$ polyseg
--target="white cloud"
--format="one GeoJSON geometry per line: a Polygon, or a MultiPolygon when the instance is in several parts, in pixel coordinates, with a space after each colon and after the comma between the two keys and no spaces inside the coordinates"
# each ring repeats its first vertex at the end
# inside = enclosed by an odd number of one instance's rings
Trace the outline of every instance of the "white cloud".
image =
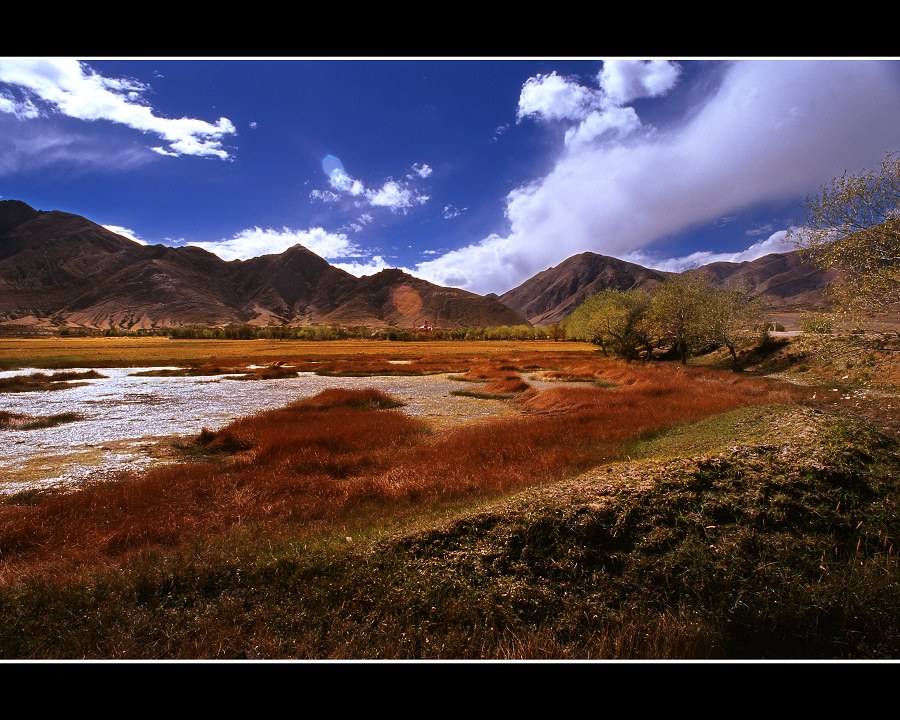
{"type": "Polygon", "coordinates": [[[677,82],[681,72],[680,66],[674,62],[662,60],[645,61],[641,60],[606,60],[598,77],[599,84],[610,100],[617,105],[622,105],[642,97],[655,97],[666,94],[677,82]]]}
{"type": "MultiPolygon", "coordinates": [[[[394,268],[395,266],[385,261],[382,256],[375,256],[370,260],[363,263],[358,262],[344,263],[333,263],[333,265],[357,277],[375,274],[383,269],[394,268]]],[[[401,268],[404,272],[411,273],[409,269],[401,268]]]]}
{"type": "MultiPolygon", "coordinates": [[[[322,167],[333,189],[357,199],[357,207],[368,205],[372,207],[384,207],[395,213],[406,213],[412,206],[423,204],[429,200],[429,196],[420,193],[407,182],[388,178],[380,188],[367,188],[362,181],[352,177],[344,168],[342,161],[336,155],[328,154],[322,159],[322,167]]],[[[432,169],[426,164],[414,164],[412,173],[407,174],[405,180],[413,180],[417,178],[425,178],[431,175],[432,169]]],[[[334,201],[333,197],[325,195],[324,191],[312,190],[310,198],[334,201]]]]}
{"type": "Polygon", "coordinates": [[[685,256],[660,260],[639,251],[623,255],[621,259],[658,270],[672,272],[680,272],[714,262],[725,262],[738,263],[751,261],[772,253],[785,253],[796,249],[796,245],[791,241],[787,240],[788,230],[780,230],[770,235],[766,240],[756,243],[741,251],[729,253],[719,253],[708,251],[698,251],[685,256]]]}
{"type": "Polygon", "coordinates": [[[309,197],[314,200],[318,200],[327,203],[333,203],[338,201],[341,197],[337,193],[327,190],[322,190],[314,189],[309,192],[309,197]]]}
{"type": "Polygon", "coordinates": [[[341,229],[348,229],[354,232],[359,232],[363,230],[365,226],[371,223],[374,219],[372,215],[368,213],[363,213],[354,221],[349,222],[341,229]]]}
{"type": "Polygon", "coordinates": [[[517,119],[521,120],[530,115],[543,120],[582,120],[593,111],[602,107],[603,97],[599,91],[587,88],[554,72],[547,75],[538,75],[527,80],[523,86],[520,96],[517,112],[517,119]]]}
{"type": "Polygon", "coordinates": [[[293,230],[286,228],[278,230],[254,227],[243,230],[231,238],[213,242],[191,242],[187,244],[202,248],[217,255],[227,261],[238,259],[246,259],[263,255],[280,253],[297,244],[301,244],[309,250],[323,258],[341,258],[354,256],[358,249],[344,233],[329,233],[320,226],[306,230],[293,230]]]}
{"type": "Polygon", "coordinates": [[[361,196],[365,191],[365,187],[362,182],[349,176],[342,168],[331,171],[329,178],[329,182],[334,189],[354,196],[361,196]]]}
{"type": "MultiPolygon", "coordinates": [[[[439,284],[454,285],[482,293],[507,291],[536,273],[579,252],[590,251],[619,257],[652,246],[654,241],[760,205],[803,197],[845,170],[855,171],[876,164],[887,150],[898,146],[897,124],[900,113],[900,87],[896,65],[889,62],[857,61],[747,61],[729,63],[718,87],[680,122],[632,134],[623,142],[574,143],[564,149],[549,174],[507,194],[506,213],[510,228],[506,237],[495,235],[416,266],[418,275],[439,284]]],[[[538,96],[547,79],[532,85],[525,109],[573,119],[582,105],[577,92],[560,78],[553,81],[556,92],[538,96]]],[[[645,94],[667,86],[664,78],[643,84],[645,94]]],[[[621,98],[637,91],[622,83],[621,98]]]]}
{"type": "Polygon", "coordinates": [[[427,202],[429,196],[419,194],[410,188],[392,180],[387,180],[379,190],[366,190],[366,198],[372,206],[389,208],[393,212],[404,212],[415,205],[427,202]]]}
{"type": "Polygon", "coordinates": [[[115,172],[121,172],[150,162],[153,156],[149,149],[129,143],[124,144],[117,141],[103,141],[96,132],[75,132],[41,123],[21,122],[11,115],[0,115],[0,176],[15,173],[25,169],[34,169],[61,163],[67,163],[71,171],[77,174],[98,167],[115,172]]]}
{"type": "Polygon", "coordinates": [[[602,138],[607,140],[632,134],[643,126],[634,108],[622,106],[634,98],[665,94],[677,81],[680,74],[680,66],[666,61],[623,60],[606,62],[597,77],[599,88],[588,88],[573,80],[552,73],[529,78],[521,90],[516,119],[520,122],[528,116],[540,121],[569,121],[574,125],[566,131],[564,138],[566,146],[577,147],[602,138]]]}
{"type": "Polygon", "coordinates": [[[26,98],[22,101],[18,101],[10,94],[4,93],[0,93],[0,112],[16,115],[15,116],[20,119],[34,119],[41,116],[40,111],[30,98],[26,98]]]}
{"type": "Polygon", "coordinates": [[[745,231],[745,235],[750,236],[756,236],[763,235],[767,233],[772,233],[773,229],[772,223],[767,223],[767,224],[754,228],[750,228],[745,231]]]}
{"type": "Polygon", "coordinates": [[[103,225],[103,227],[110,231],[146,246],[147,242],[139,237],[133,230],[121,226],[113,225],[103,225]]]}
{"type": "Polygon", "coordinates": [[[608,133],[617,136],[625,136],[641,128],[642,124],[633,108],[610,107],[604,111],[591,113],[576,127],[568,130],[565,135],[565,142],[567,146],[580,145],[587,143],[608,133]]]}
{"type": "Polygon", "coordinates": [[[454,206],[450,205],[445,205],[442,212],[443,219],[452,219],[461,215],[465,213],[469,208],[458,208],[454,206]]]}
{"type": "MultiPolygon", "coordinates": [[[[222,146],[223,138],[237,132],[231,121],[223,117],[214,123],[192,118],[166,118],[157,116],[142,96],[150,87],[129,78],[107,78],[95,72],[86,64],[73,59],[50,58],[0,60],[0,82],[18,87],[26,96],[26,101],[10,106],[10,96],[5,96],[7,102],[0,103],[0,111],[20,113],[36,97],[54,111],[70,117],[88,121],[105,120],[159,136],[168,145],[151,148],[156,152],[166,155],[216,156],[222,159],[230,159],[230,153],[222,146]]],[[[32,104],[33,109],[25,117],[37,117],[38,107],[32,104]]]]}

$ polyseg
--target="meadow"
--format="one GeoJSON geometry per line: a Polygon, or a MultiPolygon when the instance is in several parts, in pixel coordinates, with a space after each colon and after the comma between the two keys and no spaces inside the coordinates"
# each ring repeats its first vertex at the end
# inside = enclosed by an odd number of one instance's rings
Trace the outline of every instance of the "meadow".
{"type": "Polygon", "coordinates": [[[605,357],[588,344],[546,341],[433,343],[240,341],[176,341],[160,338],[3,340],[0,362],[4,367],[68,368],[170,365],[188,372],[233,372],[253,364],[258,383],[285,366],[339,376],[451,373],[472,400],[503,398],[507,411],[495,417],[445,426],[409,416],[397,399],[374,389],[332,389],[172,442],[179,462],[62,492],[24,492],[0,502],[0,656],[8,658],[602,658],[893,657],[900,653],[897,539],[897,440],[861,421],[808,406],[819,389],[711,368],[664,363],[625,363],[605,357]]]}

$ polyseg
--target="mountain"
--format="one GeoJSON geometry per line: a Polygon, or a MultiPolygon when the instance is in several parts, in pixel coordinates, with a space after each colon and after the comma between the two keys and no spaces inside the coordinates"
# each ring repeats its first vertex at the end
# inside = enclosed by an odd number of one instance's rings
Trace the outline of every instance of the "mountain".
{"type": "Polygon", "coordinates": [[[586,298],[602,290],[611,288],[619,290],[642,289],[649,291],[665,279],[666,274],[614,258],[586,252],[569,258],[556,266],[539,273],[515,288],[499,296],[500,301],[523,315],[534,325],[557,322],[570,313],[586,298]]]}
{"type": "MultiPolygon", "coordinates": [[[[116,234],[80,216],[58,211],[38,211],[19,200],[0,201],[0,325],[129,329],[196,325],[219,326],[242,323],[261,325],[331,325],[410,328],[426,325],[440,328],[555,323],[569,314],[587,297],[604,289],[644,289],[651,292],[670,274],[590,252],[578,254],[538,274],[500,296],[482,296],[459,289],[438,286],[393,268],[358,279],[298,244],[279,254],[227,262],[198,247],[147,246],[116,234]]],[[[712,263],[698,268],[717,283],[746,288],[766,302],[772,311],[792,312],[824,306],[823,291],[835,277],[832,273],[804,263],[796,251],[739,263],[712,263]]]]}
{"type": "Polygon", "coordinates": [[[68,326],[102,329],[113,327],[127,329],[197,325],[225,325],[238,323],[307,325],[320,324],[414,327],[427,324],[439,328],[526,323],[523,317],[495,299],[425,282],[394,269],[358,279],[297,244],[280,254],[227,262],[198,247],[147,246],[116,234],[80,216],[57,211],[39,211],[18,200],[0,201],[0,324],[58,328],[68,326]]]}
{"type": "MultiPolygon", "coordinates": [[[[558,265],[541,272],[499,297],[502,302],[523,315],[533,324],[545,324],[559,321],[574,310],[585,298],[604,289],[628,290],[643,289],[650,292],[671,273],[657,271],[610,257],[587,252],[569,258],[558,265]]],[[[834,273],[802,262],[797,250],[783,254],[770,254],[752,261],[737,263],[717,262],[701,266],[698,270],[706,274],[716,283],[733,285],[750,291],[751,296],[761,298],[772,310],[789,311],[825,306],[823,291],[834,279],[834,273]]]]}

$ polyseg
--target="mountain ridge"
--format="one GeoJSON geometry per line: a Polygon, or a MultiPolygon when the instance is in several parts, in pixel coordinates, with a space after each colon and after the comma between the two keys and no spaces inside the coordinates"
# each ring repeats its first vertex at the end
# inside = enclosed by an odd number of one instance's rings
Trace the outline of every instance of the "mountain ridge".
{"type": "MultiPolygon", "coordinates": [[[[272,325],[328,325],[407,328],[430,327],[447,329],[521,324],[544,325],[560,322],[590,295],[605,289],[652,291],[672,274],[592,252],[582,252],[538,273],[504,294],[479,295],[462,289],[439,286],[393,268],[359,278],[334,266],[299,243],[279,253],[228,262],[197,246],[145,245],[117,234],[81,216],[60,211],[39,211],[18,200],[0,200],[0,325],[133,330],[183,326],[272,325]]],[[[795,311],[824,305],[823,291],[834,278],[834,273],[804,263],[796,250],[738,263],[714,262],[697,268],[718,284],[733,284],[764,300],[772,309],[795,311]]]]}
{"type": "Polygon", "coordinates": [[[115,233],[83,217],[58,211],[39,211],[16,199],[0,201],[0,325],[32,325],[51,328],[69,327],[134,330],[181,326],[268,325],[318,325],[369,326],[374,328],[431,326],[450,329],[472,325],[527,325],[525,318],[497,300],[454,288],[442,287],[392,269],[360,279],[334,266],[299,244],[282,253],[228,262],[201,248],[190,246],[143,245],[115,233]]]}

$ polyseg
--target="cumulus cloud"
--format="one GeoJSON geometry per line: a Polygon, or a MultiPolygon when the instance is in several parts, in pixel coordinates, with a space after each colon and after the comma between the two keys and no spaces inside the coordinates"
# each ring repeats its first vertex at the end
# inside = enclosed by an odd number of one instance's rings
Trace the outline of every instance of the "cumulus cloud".
{"type": "MultiPolygon", "coordinates": [[[[378,188],[367,187],[362,181],[351,176],[345,169],[341,160],[336,156],[329,154],[322,159],[322,167],[333,190],[356,199],[358,205],[368,205],[372,207],[384,207],[395,213],[405,213],[412,207],[426,203],[431,198],[419,192],[407,181],[429,177],[434,170],[426,164],[413,164],[411,173],[407,174],[405,180],[399,181],[389,178],[378,188]]],[[[337,200],[341,196],[327,191],[312,190],[310,194],[310,198],[330,202],[337,200]]]]}
{"type": "Polygon", "coordinates": [[[387,180],[379,190],[367,190],[365,194],[370,205],[377,207],[385,207],[394,212],[405,212],[414,205],[423,204],[428,201],[429,196],[418,193],[412,189],[393,180],[387,180]]]}
{"type": "Polygon", "coordinates": [[[113,225],[103,225],[103,227],[117,234],[139,243],[146,246],[147,242],[139,237],[133,230],[121,226],[113,225]]]}
{"type": "Polygon", "coordinates": [[[217,255],[227,261],[238,259],[246,259],[263,255],[281,253],[298,243],[323,258],[343,258],[356,256],[358,249],[344,233],[330,233],[319,226],[305,230],[292,230],[286,227],[281,230],[253,227],[241,231],[231,238],[212,242],[190,242],[189,245],[200,247],[217,255]]]}
{"type": "Polygon", "coordinates": [[[362,182],[350,176],[341,168],[332,172],[329,176],[329,180],[331,185],[335,190],[355,196],[362,195],[365,191],[365,187],[362,182]]]}
{"type": "Polygon", "coordinates": [[[644,61],[640,60],[606,60],[598,76],[599,84],[609,99],[619,106],[643,97],[655,97],[666,94],[678,81],[681,69],[677,63],[663,60],[644,61]]]}
{"type": "Polygon", "coordinates": [[[604,135],[613,136],[626,136],[642,127],[642,123],[633,108],[610,107],[603,111],[590,113],[579,125],[566,131],[564,143],[568,146],[575,146],[588,143],[604,135]]]}
{"type": "Polygon", "coordinates": [[[567,146],[583,145],[603,136],[624,137],[640,129],[643,125],[633,108],[623,106],[638,98],[663,96],[675,85],[681,72],[680,66],[670,61],[610,60],[605,62],[597,78],[598,88],[589,88],[573,79],[563,77],[554,72],[529,78],[522,89],[517,110],[517,122],[529,117],[542,121],[568,121],[576,124],[566,131],[564,139],[567,146]]]}
{"type": "MultiPolygon", "coordinates": [[[[887,149],[897,147],[897,119],[900,115],[900,82],[891,62],[861,61],[746,61],[729,63],[717,87],[682,119],[675,118],[663,127],[637,129],[624,140],[606,134],[600,142],[572,143],[564,148],[549,174],[510,192],[505,200],[509,231],[503,236],[495,234],[417,266],[418,275],[439,284],[454,285],[479,292],[504,292],[542,270],[580,252],[591,251],[618,257],[651,247],[654,241],[766,204],[801,198],[846,169],[853,171],[876,164],[887,149]]],[[[532,84],[524,108],[577,122],[583,98],[566,80],[556,78],[542,100],[539,92],[548,82],[547,78],[532,84]]],[[[666,73],[649,68],[642,83],[626,79],[620,65],[607,81],[618,99],[662,92],[674,82],[666,73]]]]}
{"type": "Polygon", "coordinates": [[[529,78],[524,84],[520,94],[517,112],[517,121],[532,116],[544,120],[582,120],[594,110],[600,109],[603,105],[603,94],[598,90],[587,88],[574,81],[553,72],[529,78]]]}
{"type": "Polygon", "coordinates": [[[0,60],[0,82],[16,88],[25,96],[19,101],[7,92],[0,101],[0,112],[14,113],[19,118],[32,119],[44,114],[35,101],[42,103],[51,112],[86,121],[105,120],[158,136],[164,140],[167,145],[151,147],[154,152],[172,156],[185,155],[208,156],[230,159],[231,155],[223,146],[224,137],[237,133],[234,125],[224,116],[214,123],[192,118],[167,118],[158,116],[143,98],[150,87],[130,78],[107,78],[94,71],[85,63],[72,59],[26,59],[0,60]]]}

